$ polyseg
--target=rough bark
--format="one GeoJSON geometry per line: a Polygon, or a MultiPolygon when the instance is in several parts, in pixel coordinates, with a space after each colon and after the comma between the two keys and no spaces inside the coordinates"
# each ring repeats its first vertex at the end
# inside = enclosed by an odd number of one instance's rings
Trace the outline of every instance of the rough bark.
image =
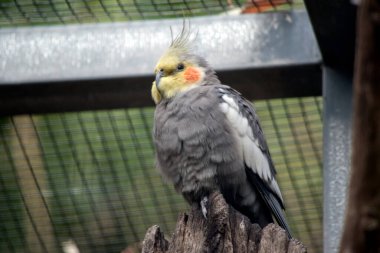
{"type": "Polygon", "coordinates": [[[163,234],[157,225],[151,227],[147,232],[144,239],[142,253],[189,253],[196,252],[251,253],[302,253],[306,252],[306,248],[298,241],[294,239],[289,240],[286,234],[285,230],[274,224],[270,224],[263,229],[256,224],[251,224],[249,220],[227,204],[221,194],[217,193],[213,193],[209,199],[207,219],[204,218],[199,208],[192,208],[189,214],[184,213],[180,215],[174,232],[169,242],[165,239],[163,234]]]}
{"type": "Polygon", "coordinates": [[[379,185],[380,179],[380,46],[380,0],[362,0],[360,6],[358,15],[356,60],[355,65],[354,102],[354,110],[352,172],[350,184],[348,205],[345,223],[345,227],[342,239],[340,252],[380,252],[380,189],[379,185]]]}

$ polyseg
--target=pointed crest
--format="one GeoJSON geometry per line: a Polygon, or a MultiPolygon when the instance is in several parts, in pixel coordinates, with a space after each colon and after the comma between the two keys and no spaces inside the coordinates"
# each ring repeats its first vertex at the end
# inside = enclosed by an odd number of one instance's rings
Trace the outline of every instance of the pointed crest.
{"type": "Polygon", "coordinates": [[[189,49],[191,43],[190,39],[191,33],[190,25],[190,21],[185,21],[187,20],[183,19],[183,23],[182,28],[180,34],[178,34],[173,40],[173,33],[171,27],[170,29],[171,31],[172,41],[170,45],[170,48],[174,49],[187,50],[189,49]]]}

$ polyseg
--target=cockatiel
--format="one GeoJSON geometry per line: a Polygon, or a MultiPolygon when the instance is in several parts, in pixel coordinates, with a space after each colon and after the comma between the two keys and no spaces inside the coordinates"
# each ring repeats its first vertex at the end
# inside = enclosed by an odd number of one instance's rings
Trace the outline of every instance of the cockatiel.
{"type": "Polygon", "coordinates": [[[190,204],[197,204],[202,209],[203,215],[207,218],[207,205],[208,195],[214,191],[219,191],[230,205],[248,217],[254,223],[258,223],[262,228],[273,221],[272,214],[277,221],[287,232],[290,238],[290,231],[283,213],[284,205],[281,193],[275,178],[276,172],[256,113],[251,103],[242,97],[240,93],[228,86],[221,84],[214,71],[205,59],[191,52],[189,37],[190,32],[184,27],[180,35],[172,41],[171,45],[159,60],[155,69],[155,80],[152,86],[152,97],[156,104],[153,135],[156,154],[156,163],[159,170],[164,177],[173,184],[176,190],[181,193],[190,204]]]}

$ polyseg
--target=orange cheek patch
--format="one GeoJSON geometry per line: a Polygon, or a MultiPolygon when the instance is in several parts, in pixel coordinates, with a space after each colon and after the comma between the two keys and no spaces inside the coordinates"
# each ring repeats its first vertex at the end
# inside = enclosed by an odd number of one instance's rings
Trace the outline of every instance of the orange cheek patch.
{"type": "Polygon", "coordinates": [[[191,67],[189,67],[185,70],[184,74],[184,78],[185,78],[187,82],[191,83],[195,83],[195,82],[199,81],[199,80],[201,76],[200,72],[196,69],[191,67]]]}

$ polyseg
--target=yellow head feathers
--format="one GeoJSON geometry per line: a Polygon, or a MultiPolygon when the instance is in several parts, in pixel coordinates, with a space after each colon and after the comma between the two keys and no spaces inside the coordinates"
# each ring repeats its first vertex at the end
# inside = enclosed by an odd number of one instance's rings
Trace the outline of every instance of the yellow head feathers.
{"type": "Polygon", "coordinates": [[[184,25],[181,32],[173,41],[170,46],[157,63],[155,70],[156,77],[151,90],[152,96],[156,104],[160,102],[162,99],[174,97],[177,93],[183,92],[201,83],[204,77],[204,69],[199,64],[196,57],[190,53],[190,31],[184,22],[184,25]]]}

